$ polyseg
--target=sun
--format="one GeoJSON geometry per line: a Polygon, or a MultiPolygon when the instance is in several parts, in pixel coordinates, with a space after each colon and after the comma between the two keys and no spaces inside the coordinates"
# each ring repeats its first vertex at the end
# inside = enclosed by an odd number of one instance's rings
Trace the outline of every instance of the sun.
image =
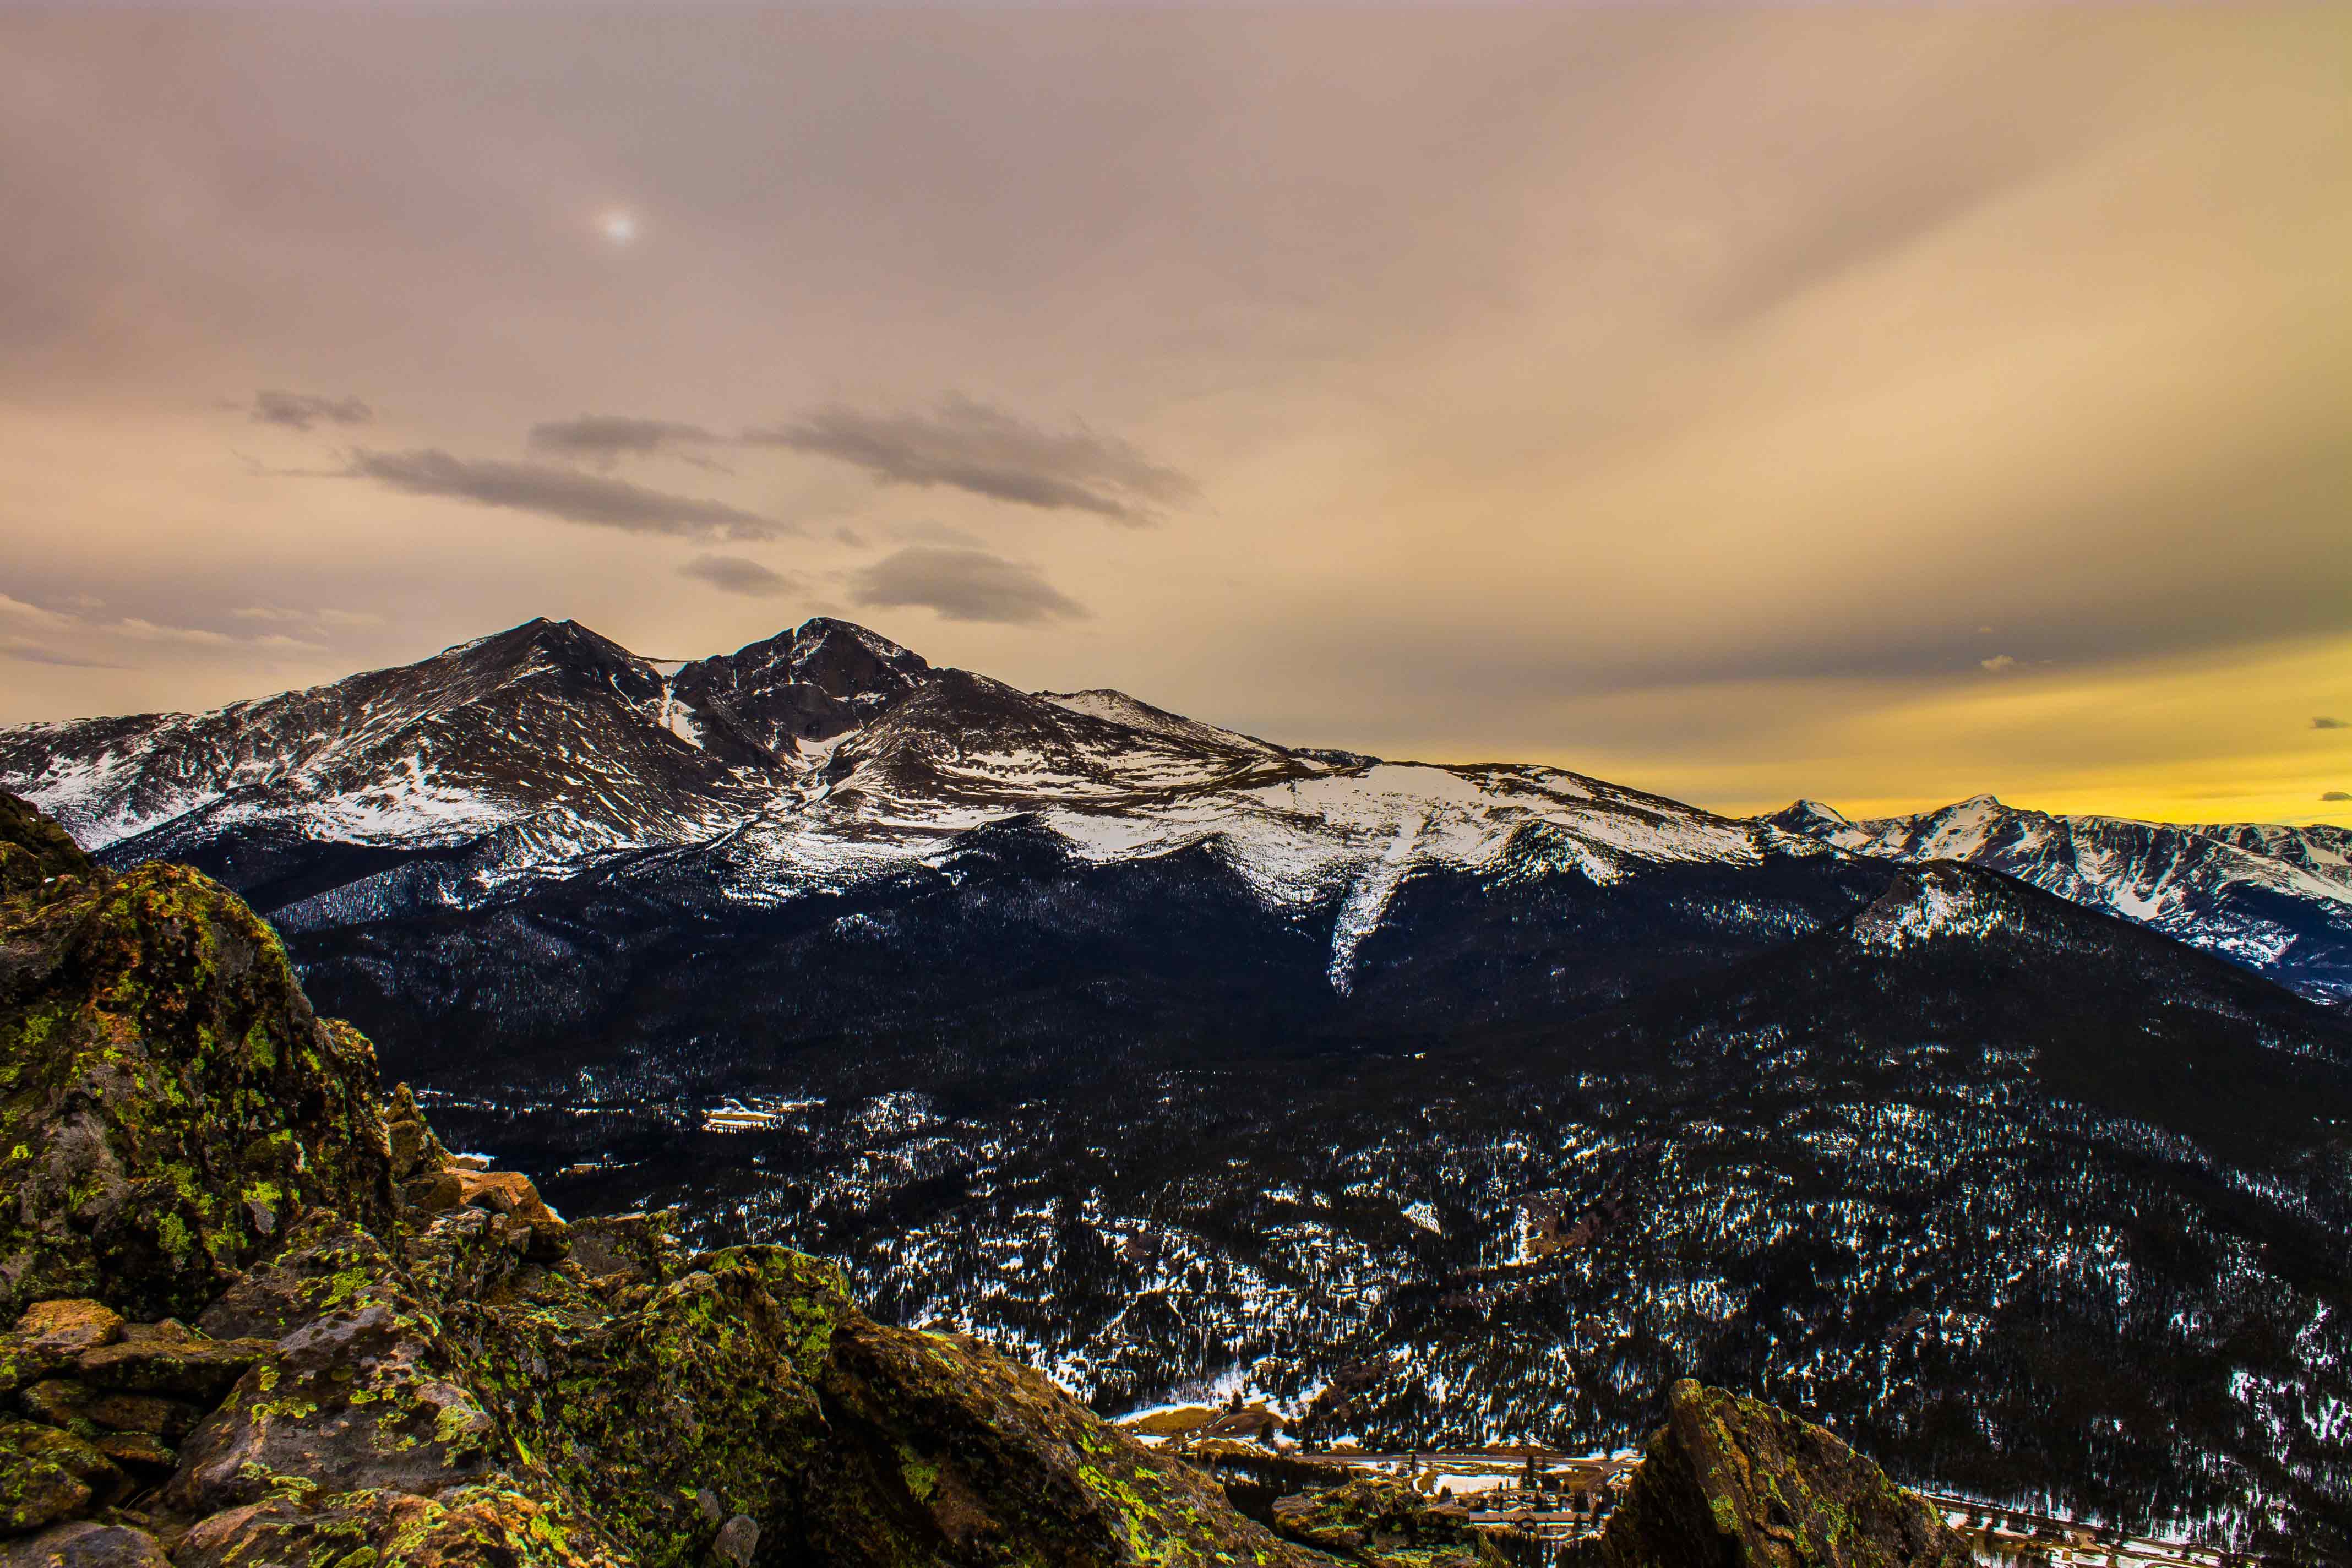
{"type": "Polygon", "coordinates": [[[603,214],[596,222],[598,229],[607,242],[617,247],[629,245],[638,237],[639,228],[637,220],[634,215],[625,210],[615,209],[603,214]]]}

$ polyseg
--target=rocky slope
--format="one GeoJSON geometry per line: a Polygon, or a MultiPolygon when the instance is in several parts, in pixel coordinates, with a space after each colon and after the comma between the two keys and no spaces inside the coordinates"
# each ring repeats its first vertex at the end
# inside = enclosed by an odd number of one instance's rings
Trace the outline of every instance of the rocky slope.
{"type": "Polygon", "coordinates": [[[2223,825],[2189,826],[2018,810],[1987,795],[1918,816],[1852,822],[1817,802],[1802,801],[1761,821],[1853,853],[1902,861],[1961,860],[2003,872],[2077,903],[2151,927],[2330,1003],[2352,1004],[2352,831],[2326,826],[2223,825]]]}

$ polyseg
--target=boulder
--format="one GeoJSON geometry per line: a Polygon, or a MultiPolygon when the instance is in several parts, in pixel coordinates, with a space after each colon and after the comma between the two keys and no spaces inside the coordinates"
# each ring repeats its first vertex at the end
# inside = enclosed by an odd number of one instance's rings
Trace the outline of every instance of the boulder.
{"type": "Polygon", "coordinates": [[[1181,1462],[1154,1455],[1084,1409],[1046,1379],[969,1341],[878,1325],[856,1309],[833,1267],[777,1247],[741,1247],[709,1254],[637,1308],[586,1326],[552,1312],[449,1306],[449,1329],[477,1346],[490,1403],[587,1512],[651,1564],[696,1563],[729,1528],[754,1562],[860,1568],[908,1562],[980,1565],[1027,1560],[1064,1565],[1202,1564],[1230,1561],[1302,1568],[1316,1559],[1234,1512],[1217,1488],[1181,1462]]]}
{"type": "Polygon", "coordinates": [[[453,1173],[458,1184],[457,1204],[510,1218],[529,1228],[524,1248],[529,1256],[541,1261],[553,1261],[565,1257],[569,1248],[568,1226],[559,1215],[541,1199],[530,1179],[516,1172],[474,1171],[461,1168],[453,1173]]]}
{"type": "Polygon", "coordinates": [[[389,1248],[374,1236],[340,1214],[322,1210],[306,1216],[287,1233],[282,1249],[266,1265],[248,1271],[205,1310],[195,1321],[201,1331],[219,1339],[254,1338],[276,1341],[332,1311],[398,1303],[413,1295],[389,1248]]]}
{"type": "Polygon", "coordinates": [[[283,1337],[268,1363],[255,1366],[182,1447],[182,1464],[163,1492],[168,1505],[195,1515],[259,1500],[289,1477],[328,1492],[379,1489],[431,1496],[487,1476],[498,1463],[494,1426],[428,1319],[419,1310],[378,1301],[333,1310],[283,1337]]]}
{"type": "Polygon", "coordinates": [[[667,1211],[594,1217],[570,1222],[571,1258],[589,1278],[614,1286],[641,1283],[666,1284],[684,1272],[685,1257],[670,1235],[672,1215],[667,1211]]]}
{"type": "Polygon", "coordinates": [[[1665,1422],[1649,1439],[1633,1483],[1601,1539],[1596,1560],[1607,1568],[1686,1568],[1693,1564],[1742,1568],[1974,1568],[1969,1545],[1920,1499],[1892,1482],[1878,1467],[1822,1428],[1762,1402],[1681,1380],[1667,1390],[1665,1422]]]}
{"type": "Polygon", "coordinates": [[[373,1051],[355,1031],[315,1018],[275,933],[229,891],[186,868],[149,865],[118,878],[65,876],[0,903],[0,1319],[44,1298],[85,1297],[136,1319],[194,1312],[276,1244],[288,1222],[311,1205],[332,1205],[367,1224],[389,1225],[393,1213],[389,1163],[374,1093],[373,1051]]]}
{"type": "Polygon", "coordinates": [[[7,1338],[11,1348],[33,1352],[53,1351],[71,1354],[110,1344],[121,1337],[124,1325],[121,1316],[100,1303],[85,1300],[36,1301],[26,1309],[7,1338]]]}
{"type": "Polygon", "coordinates": [[[51,895],[60,881],[79,882],[94,879],[97,874],[91,862],[59,825],[39,813],[29,802],[5,791],[0,791],[0,901],[39,900],[51,895]]]}
{"type": "Polygon", "coordinates": [[[160,1542],[147,1531],[127,1525],[84,1520],[54,1526],[33,1536],[0,1543],[0,1568],[172,1568],[160,1542]]]}
{"type": "Polygon", "coordinates": [[[121,1336],[124,1320],[97,1302],[83,1300],[55,1300],[34,1303],[26,1308],[15,1326],[0,1337],[0,1396],[11,1395],[66,1371],[82,1350],[110,1343],[121,1336]]]}
{"type": "Polygon", "coordinates": [[[130,1489],[130,1479],[106,1457],[82,1439],[47,1426],[0,1416],[0,1536],[22,1533],[79,1516],[120,1500],[130,1489]]]}

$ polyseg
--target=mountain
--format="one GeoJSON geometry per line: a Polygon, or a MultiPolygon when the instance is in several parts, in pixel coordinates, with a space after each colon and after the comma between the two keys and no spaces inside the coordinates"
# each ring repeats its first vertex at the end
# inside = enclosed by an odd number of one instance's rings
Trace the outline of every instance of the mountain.
{"type": "Polygon", "coordinates": [[[1982,867],[1854,853],[1804,822],[1737,821],[1554,768],[1432,766],[1280,746],[1103,691],[1034,693],[929,663],[862,628],[820,620],[720,660],[653,664],[576,627],[539,622],[406,668],[209,714],[27,727],[0,735],[0,775],[50,806],[113,868],[180,855],[246,889],[280,931],[312,999],[362,1026],[454,1142],[544,1170],[548,1197],[574,1211],[671,1206],[695,1245],[779,1242],[837,1260],[882,1321],[986,1333],[1105,1411],[1244,1383],[1330,1436],[1411,1446],[1525,1436],[1580,1448],[1634,1440],[1666,1378],[1695,1374],[1768,1394],[1948,1489],[2275,1543],[2283,1509],[2341,1548],[2352,1540],[2346,1235],[2352,1234],[2352,1066],[2342,1020],[2242,966],[1982,867]]]}
{"type": "Polygon", "coordinates": [[[1399,891],[1447,877],[1475,884],[1470,903],[1504,906],[1565,880],[1582,892],[1673,883],[1677,935],[1714,957],[1814,925],[1875,883],[1808,838],[1539,766],[1436,767],[1285,747],[1168,713],[1114,690],[1029,694],[976,674],[940,668],[859,626],[815,620],[736,653],[666,668],[570,623],[535,622],[408,666],[212,712],[31,725],[0,732],[0,780],[43,805],[111,866],[170,858],[218,874],[294,934],[516,905],[547,884],[625,881],[635,890],[693,883],[730,910],[770,911],[803,902],[937,883],[942,868],[1010,835],[1072,869],[1132,867],[1190,854],[1209,881],[1289,934],[1316,931],[1329,989],[1354,990],[1368,940],[1395,924],[1399,891]]]}
{"type": "Polygon", "coordinates": [[[1819,802],[1801,801],[1760,821],[1858,855],[1906,861],[1954,859],[1995,868],[2086,907],[2137,921],[2255,970],[2320,1001],[2352,1005],[2352,828],[2245,824],[2183,826],[2095,816],[2071,816],[2013,809],[1987,795],[1917,816],[1852,822],[1819,802]]]}

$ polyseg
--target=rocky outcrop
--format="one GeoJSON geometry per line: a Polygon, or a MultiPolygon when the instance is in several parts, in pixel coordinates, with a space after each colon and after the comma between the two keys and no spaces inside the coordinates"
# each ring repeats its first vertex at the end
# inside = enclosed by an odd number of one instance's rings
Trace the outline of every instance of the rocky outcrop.
{"type": "Polygon", "coordinates": [[[93,869],[41,818],[0,797],[0,1564],[365,1567],[380,1564],[1066,1565],[1244,1563],[1295,1568],[1328,1560],[1240,1516],[1205,1478],[1109,1428],[1042,1377],[970,1341],[884,1326],[859,1312],[832,1267],[775,1247],[684,1256],[658,1215],[564,1225],[524,1178],[446,1152],[405,1089],[380,1097],[372,1049],[352,1030],[313,1017],[270,930],[219,886],[184,868],[150,866],[116,879],[93,869]]]}
{"type": "Polygon", "coordinates": [[[1874,1464],[1821,1427],[1764,1403],[1682,1380],[1668,1390],[1665,1423],[1650,1437],[1634,1480],[1590,1562],[1610,1568],[1973,1568],[1968,1544],[1919,1498],[1897,1486],[1874,1464]]]}
{"type": "Polygon", "coordinates": [[[355,1031],[315,1018],[275,933],[230,893],[186,868],[150,865],[116,879],[92,873],[56,847],[55,830],[10,796],[0,804],[0,868],[11,891],[0,909],[0,1320],[38,1299],[90,1298],[134,1317],[192,1316],[281,1240],[286,1226],[310,1207],[330,1205],[369,1226],[389,1226],[394,1206],[372,1047],[355,1031]]]}

